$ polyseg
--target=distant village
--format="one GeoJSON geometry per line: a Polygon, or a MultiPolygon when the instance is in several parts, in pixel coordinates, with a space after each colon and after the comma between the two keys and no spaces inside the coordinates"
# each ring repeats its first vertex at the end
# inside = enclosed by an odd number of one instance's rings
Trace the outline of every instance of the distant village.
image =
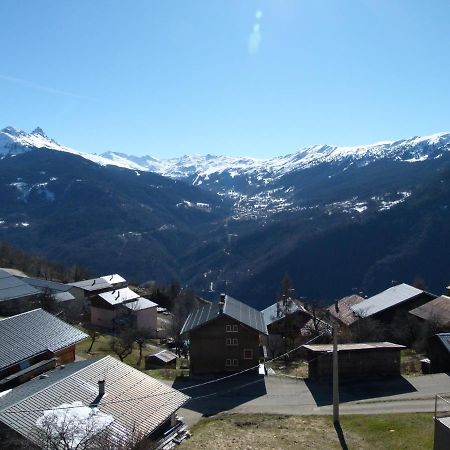
{"type": "MultiPolygon", "coordinates": [[[[23,448],[172,449],[191,436],[180,411],[191,401],[190,391],[169,382],[180,378],[194,380],[197,386],[242,373],[257,377],[276,375],[293,376],[329,384],[333,376],[332,335],[337,332],[339,360],[339,378],[340,382],[372,379],[385,380],[405,374],[430,374],[450,371],[450,286],[440,295],[428,292],[423,284],[396,283],[370,298],[353,294],[324,307],[300,300],[287,276],[282,280],[279,296],[263,312],[248,306],[244,299],[237,299],[219,292],[215,301],[208,301],[180,288],[170,295],[153,286],[131,286],[119,273],[68,283],[28,276],[19,270],[5,268],[0,270],[0,432],[9,449],[23,448]]],[[[445,427],[435,432],[448,433],[450,429],[445,427]]]]}

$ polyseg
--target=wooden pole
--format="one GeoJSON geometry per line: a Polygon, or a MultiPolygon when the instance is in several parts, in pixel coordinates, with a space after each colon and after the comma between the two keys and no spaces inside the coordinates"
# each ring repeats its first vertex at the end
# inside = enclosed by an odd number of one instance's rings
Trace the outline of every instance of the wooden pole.
{"type": "Polygon", "coordinates": [[[333,328],[333,420],[334,424],[339,424],[339,385],[338,362],[338,335],[337,328],[336,324],[333,328]]]}

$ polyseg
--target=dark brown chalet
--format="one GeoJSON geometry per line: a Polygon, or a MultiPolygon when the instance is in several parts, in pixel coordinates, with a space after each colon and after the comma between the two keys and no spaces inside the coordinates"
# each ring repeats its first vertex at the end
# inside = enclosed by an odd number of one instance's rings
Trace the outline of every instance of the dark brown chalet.
{"type": "Polygon", "coordinates": [[[221,294],[220,302],[203,306],[189,315],[182,329],[181,334],[189,337],[190,368],[192,374],[213,373],[218,373],[230,371],[238,371],[256,367],[260,361],[261,349],[261,336],[267,335],[267,330],[262,313],[227,295],[221,294]]]}

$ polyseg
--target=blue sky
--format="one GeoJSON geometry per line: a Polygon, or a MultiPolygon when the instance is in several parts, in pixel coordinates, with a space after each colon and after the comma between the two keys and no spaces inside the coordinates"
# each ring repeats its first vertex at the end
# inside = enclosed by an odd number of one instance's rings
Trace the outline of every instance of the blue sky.
{"type": "Polygon", "coordinates": [[[30,131],[38,125],[59,142],[80,150],[98,153],[109,150],[161,158],[193,153],[205,153],[267,157],[290,153],[304,146],[317,143],[353,145],[450,130],[450,2],[446,0],[258,0],[146,0],[129,2],[108,0],[82,1],[2,0],[0,4],[2,54],[0,60],[0,128],[10,125],[30,131]]]}

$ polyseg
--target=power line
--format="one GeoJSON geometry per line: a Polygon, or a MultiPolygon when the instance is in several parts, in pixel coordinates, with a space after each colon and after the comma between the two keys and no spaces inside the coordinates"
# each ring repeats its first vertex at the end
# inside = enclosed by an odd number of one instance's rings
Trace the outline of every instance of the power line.
{"type": "MultiPolygon", "coordinates": [[[[260,364],[254,366],[235,373],[230,374],[219,378],[183,388],[175,389],[180,392],[219,382],[259,368],[260,364]]],[[[114,400],[107,401],[99,403],[101,406],[105,406],[109,404],[115,404],[148,399],[168,394],[168,392],[163,392],[155,394],[149,394],[142,396],[125,399],[117,399],[130,389],[130,387],[116,396],[114,400]]],[[[3,411],[2,414],[16,414],[36,412],[40,412],[72,409],[76,408],[80,408],[80,406],[75,406],[71,405],[71,406],[40,409],[27,409],[11,411],[3,411]]],[[[269,363],[286,356],[296,351],[305,345],[307,345],[329,332],[325,331],[306,342],[278,356],[265,362],[269,363]]],[[[203,396],[196,397],[192,397],[189,399],[194,400],[219,394],[221,392],[214,392],[216,393],[207,394],[203,396]]],[[[325,355],[321,355],[320,357],[325,355]]]]}

